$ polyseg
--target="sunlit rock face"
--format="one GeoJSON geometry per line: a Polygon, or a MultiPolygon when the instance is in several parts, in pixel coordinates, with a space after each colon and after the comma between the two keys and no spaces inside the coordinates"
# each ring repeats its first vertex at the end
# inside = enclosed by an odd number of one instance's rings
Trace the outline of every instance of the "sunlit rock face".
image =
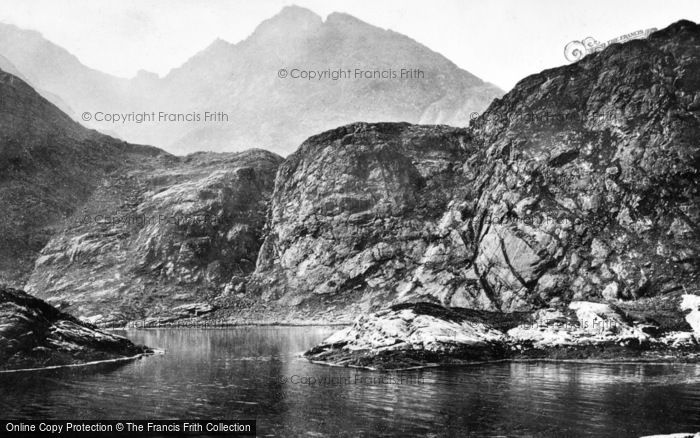
{"type": "Polygon", "coordinates": [[[688,323],[692,328],[696,337],[700,338],[700,296],[696,295],[684,295],[682,298],[681,309],[685,311],[690,311],[685,318],[688,323]]]}
{"type": "Polygon", "coordinates": [[[409,273],[418,267],[439,227],[441,217],[460,182],[459,172],[470,147],[469,134],[463,129],[446,127],[357,123],[310,138],[280,166],[271,206],[269,231],[260,253],[255,274],[248,286],[249,293],[259,295],[263,301],[277,303],[288,308],[298,308],[352,304],[365,308],[387,302],[398,295],[398,287],[409,273]]]}

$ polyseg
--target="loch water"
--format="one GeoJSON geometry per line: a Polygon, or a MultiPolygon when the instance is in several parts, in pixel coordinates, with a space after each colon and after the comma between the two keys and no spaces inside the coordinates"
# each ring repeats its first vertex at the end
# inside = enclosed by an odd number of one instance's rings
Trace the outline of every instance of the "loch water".
{"type": "Polygon", "coordinates": [[[135,342],[162,349],[164,353],[125,363],[35,372],[0,374],[0,411],[5,419],[211,419],[218,420],[257,419],[257,436],[293,437],[380,436],[395,437],[542,436],[604,436],[629,437],[664,433],[700,431],[700,365],[684,364],[509,362],[387,373],[312,364],[298,356],[337,329],[332,327],[256,327],[217,329],[136,329],[119,332],[135,342]]]}

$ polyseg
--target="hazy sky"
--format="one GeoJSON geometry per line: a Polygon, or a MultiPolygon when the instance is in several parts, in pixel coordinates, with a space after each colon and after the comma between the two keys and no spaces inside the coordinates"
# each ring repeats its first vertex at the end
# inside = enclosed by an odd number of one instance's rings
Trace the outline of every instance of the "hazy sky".
{"type": "Polygon", "coordinates": [[[639,30],[654,27],[661,28],[682,18],[700,22],[700,0],[575,0],[490,0],[486,1],[444,0],[171,0],[0,0],[0,21],[40,31],[45,37],[69,50],[88,66],[117,76],[132,77],[139,68],[163,75],[219,37],[234,43],[246,38],[261,21],[274,15],[285,5],[296,4],[313,10],[324,18],[333,11],[346,12],[374,25],[403,33],[444,55],[461,67],[507,90],[523,77],[567,62],[562,52],[567,42],[591,36],[602,41],[639,30]]]}

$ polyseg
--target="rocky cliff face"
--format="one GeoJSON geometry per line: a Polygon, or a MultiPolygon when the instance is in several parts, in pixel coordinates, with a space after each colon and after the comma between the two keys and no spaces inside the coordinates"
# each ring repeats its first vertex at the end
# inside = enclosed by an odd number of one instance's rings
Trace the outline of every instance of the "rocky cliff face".
{"type": "Polygon", "coordinates": [[[94,361],[119,359],[132,357],[151,351],[146,347],[134,345],[125,338],[97,330],[92,326],[81,322],[69,315],[61,312],[42,301],[18,290],[0,288],[0,370],[22,369],[75,364],[94,361]]]}
{"type": "Polygon", "coordinates": [[[248,287],[248,293],[280,306],[280,312],[297,309],[313,312],[333,306],[357,305],[350,313],[357,313],[389,301],[396,296],[396,284],[416,269],[424,256],[438,227],[441,216],[462,181],[460,174],[462,163],[473,151],[467,130],[447,127],[360,123],[339,128],[311,138],[282,164],[278,172],[271,208],[269,231],[258,260],[256,272],[248,287]]]}
{"type": "Polygon", "coordinates": [[[525,79],[503,98],[498,100],[467,130],[410,125],[351,125],[311,138],[281,166],[272,201],[270,227],[250,289],[268,300],[302,308],[316,301],[324,305],[356,307],[349,315],[391,302],[428,301],[448,306],[500,311],[530,310],[575,300],[631,300],[681,291],[698,292],[700,200],[700,85],[699,76],[700,26],[681,21],[647,39],[614,46],[570,66],[548,70],[525,79]]]}
{"type": "Polygon", "coordinates": [[[212,154],[202,153],[168,161],[165,166],[155,166],[151,163],[131,167],[104,180],[85,203],[66,221],[64,226],[41,251],[26,287],[27,291],[92,322],[123,325],[127,321],[157,315],[162,318],[186,316],[211,312],[226,285],[229,293],[237,293],[247,275],[254,269],[276,170],[282,158],[262,149],[233,154],[212,154]]]}

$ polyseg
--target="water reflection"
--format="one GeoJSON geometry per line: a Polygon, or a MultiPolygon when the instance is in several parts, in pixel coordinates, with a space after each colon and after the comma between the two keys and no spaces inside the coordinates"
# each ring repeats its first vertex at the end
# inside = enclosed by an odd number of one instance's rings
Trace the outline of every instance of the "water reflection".
{"type": "Polygon", "coordinates": [[[309,363],[296,355],[332,333],[333,327],[258,327],[220,330],[128,330],[127,335],[137,342],[165,349],[166,355],[154,356],[123,365],[111,364],[94,367],[0,376],[0,410],[9,418],[61,419],[148,418],[258,419],[259,436],[530,436],[636,436],[644,434],[700,430],[700,366],[689,364],[661,365],[623,364],[614,365],[561,363],[500,363],[454,368],[421,370],[389,375],[354,369],[326,367],[309,363]]]}

